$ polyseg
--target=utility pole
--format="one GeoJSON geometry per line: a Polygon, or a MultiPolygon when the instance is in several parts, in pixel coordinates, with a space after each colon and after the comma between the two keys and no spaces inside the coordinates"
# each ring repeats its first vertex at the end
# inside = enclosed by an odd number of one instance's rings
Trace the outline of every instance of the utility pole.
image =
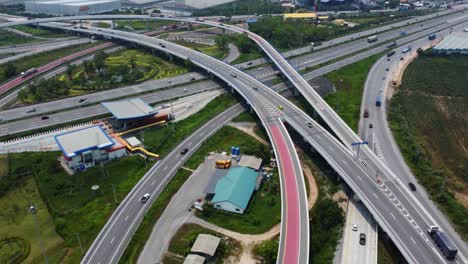
{"type": "Polygon", "coordinates": [[[42,237],[41,239],[40,231],[40,227],[37,221],[37,216],[36,218],[37,212],[37,207],[33,205],[30,205],[28,209],[29,213],[31,213],[33,216],[36,228],[39,241],[39,246],[42,250],[42,252],[44,259],[45,263],[48,264],[48,260],[46,254],[45,249],[43,246],[42,237]]]}

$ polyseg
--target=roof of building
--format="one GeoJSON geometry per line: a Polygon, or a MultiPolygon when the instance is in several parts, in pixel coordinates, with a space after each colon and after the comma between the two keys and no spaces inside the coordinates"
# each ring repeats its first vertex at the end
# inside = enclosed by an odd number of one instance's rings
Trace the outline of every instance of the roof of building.
{"type": "Polygon", "coordinates": [[[115,144],[106,132],[102,128],[99,124],[94,126],[88,127],[73,131],[68,132],[54,136],[55,139],[59,147],[63,153],[65,157],[70,158],[75,156],[86,151],[96,149],[102,149],[107,148],[115,144]]]}
{"type": "Polygon", "coordinates": [[[231,203],[244,210],[246,209],[252,194],[255,188],[258,173],[253,170],[249,168],[245,167],[236,166],[231,168],[225,177],[219,180],[215,188],[215,194],[212,200],[212,203],[227,201],[231,203]]]}
{"type": "Polygon", "coordinates": [[[136,147],[142,144],[142,142],[135,137],[131,137],[129,138],[125,138],[125,141],[132,147],[136,147]]]}
{"type": "Polygon", "coordinates": [[[196,240],[191,249],[191,252],[196,252],[205,254],[213,257],[219,244],[221,239],[218,237],[212,235],[206,234],[199,234],[196,240]]]}
{"type": "Polygon", "coordinates": [[[93,1],[87,0],[40,0],[38,1],[29,1],[27,2],[32,2],[36,3],[45,4],[66,5],[77,6],[87,5],[90,5],[104,3],[114,2],[118,2],[121,0],[91,0],[93,1]]]}
{"type": "Polygon", "coordinates": [[[139,98],[135,98],[131,99],[127,99],[118,101],[106,102],[100,103],[119,120],[131,119],[143,117],[150,116],[157,114],[156,109],[152,107],[139,98]]]}
{"type": "Polygon", "coordinates": [[[284,16],[284,19],[315,19],[317,17],[316,13],[309,12],[307,13],[286,13],[282,16],[284,16]]]}
{"type": "Polygon", "coordinates": [[[450,50],[454,51],[459,50],[468,50],[468,32],[457,32],[459,33],[454,33],[448,36],[447,36],[439,43],[432,49],[436,50],[450,50]]]}
{"type": "Polygon", "coordinates": [[[250,168],[258,171],[260,169],[262,161],[262,159],[252,156],[247,155],[243,155],[240,160],[238,164],[239,166],[248,167],[250,168]]]}
{"type": "Polygon", "coordinates": [[[184,264],[203,264],[205,260],[205,258],[201,256],[193,254],[188,254],[185,259],[183,263],[184,264]]]}

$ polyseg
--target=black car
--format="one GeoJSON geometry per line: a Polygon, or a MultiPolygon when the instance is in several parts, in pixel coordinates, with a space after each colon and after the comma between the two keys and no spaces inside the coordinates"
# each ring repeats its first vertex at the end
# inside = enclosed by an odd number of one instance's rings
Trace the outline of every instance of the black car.
{"type": "Polygon", "coordinates": [[[87,98],[83,98],[81,99],[77,102],[82,103],[88,100],[87,99],[87,98]]]}
{"type": "Polygon", "coordinates": [[[365,245],[366,243],[366,235],[364,233],[360,233],[360,237],[359,241],[360,245],[365,245]]]}
{"type": "Polygon", "coordinates": [[[49,116],[43,116],[42,115],[41,120],[45,120],[49,119],[49,116]]]}
{"type": "Polygon", "coordinates": [[[185,154],[188,152],[188,148],[183,148],[185,149],[181,150],[180,154],[184,155],[185,154]]]}
{"type": "Polygon", "coordinates": [[[411,182],[409,183],[408,184],[410,188],[413,192],[416,191],[416,186],[412,183],[411,182]]]}

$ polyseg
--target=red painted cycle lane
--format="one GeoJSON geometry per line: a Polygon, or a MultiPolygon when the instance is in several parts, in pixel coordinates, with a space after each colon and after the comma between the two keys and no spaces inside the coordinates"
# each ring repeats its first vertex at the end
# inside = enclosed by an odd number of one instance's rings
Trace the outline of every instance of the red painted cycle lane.
{"type": "Polygon", "coordinates": [[[286,213],[286,218],[281,220],[286,222],[286,229],[282,235],[285,236],[285,248],[282,263],[287,264],[294,264],[298,263],[299,259],[300,235],[299,201],[297,185],[293,162],[284,137],[277,125],[270,125],[270,129],[274,141],[278,149],[278,155],[280,156],[281,168],[285,193],[286,205],[285,211],[286,213]]]}

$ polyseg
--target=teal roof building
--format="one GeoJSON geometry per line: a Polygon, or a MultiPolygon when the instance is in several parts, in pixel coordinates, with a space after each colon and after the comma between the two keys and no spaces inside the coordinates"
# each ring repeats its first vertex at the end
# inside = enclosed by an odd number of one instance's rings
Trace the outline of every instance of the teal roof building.
{"type": "Polygon", "coordinates": [[[220,179],[217,183],[215,189],[215,194],[212,200],[212,203],[215,208],[237,213],[243,214],[247,207],[253,193],[255,189],[258,173],[250,168],[237,166],[230,169],[226,176],[220,179]]]}

